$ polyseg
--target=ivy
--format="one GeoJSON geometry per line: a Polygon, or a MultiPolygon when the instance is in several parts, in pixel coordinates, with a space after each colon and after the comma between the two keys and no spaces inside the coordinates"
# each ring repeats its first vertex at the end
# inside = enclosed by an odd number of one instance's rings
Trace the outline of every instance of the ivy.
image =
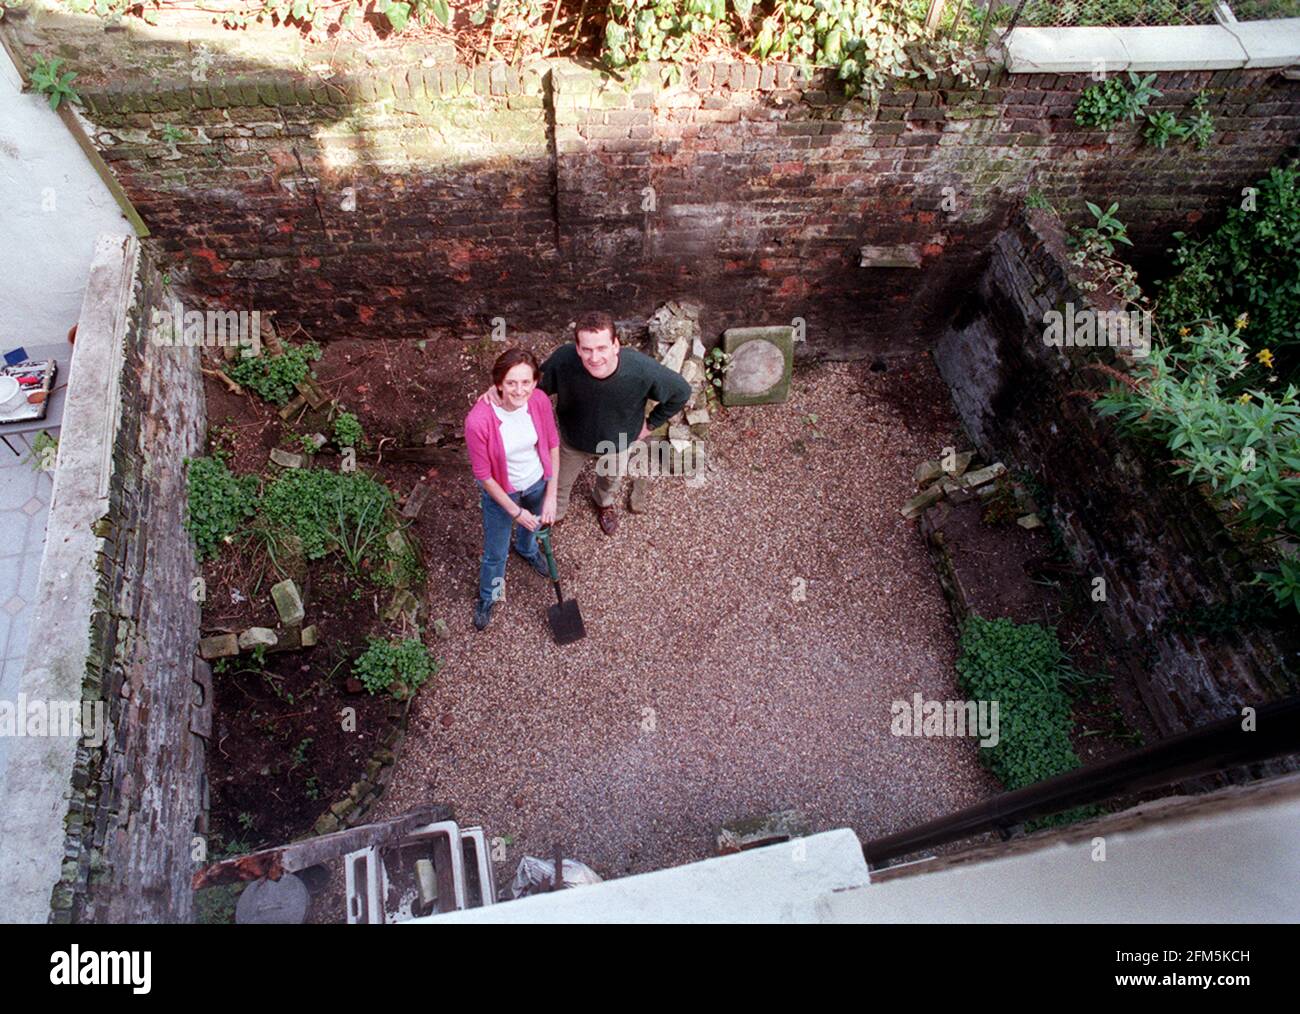
{"type": "MultiPolygon", "coordinates": [[[[1060,775],[1081,766],[1069,739],[1073,721],[1066,687],[1086,681],[1071,667],[1053,629],[1034,624],[1019,625],[1007,618],[988,620],[973,614],[962,624],[956,668],[960,687],[974,701],[998,701],[999,738],[996,746],[981,749],[981,760],[1008,792],[1060,775]]],[[[1031,822],[1026,829],[1071,822],[1096,813],[1095,808],[1086,807],[1031,822]]]]}
{"type": "Polygon", "coordinates": [[[195,540],[197,555],[200,562],[217,556],[222,545],[230,540],[241,524],[256,513],[258,479],[254,476],[236,476],[229,472],[224,461],[216,456],[187,460],[188,507],[186,527],[195,540]]]}
{"type": "Polygon", "coordinates": [[[321,350],[315,342],[308,342],[298,346],[286,346],[284,353],[279,355],[263,355],[237,358],[227,363],[225,368],[228,375],[238,384],[253,391],[269,402],[284,406],[296,393],[296,385],[307,379],[312,373],[310,363],[321,358],[321,350]]]}
{"type": "Polygon", "coordinates": [[[334,434],[335,442],[340,448],[359,447],[364,439],[364,433],[361,425],[356,415],[348,412],[343,412],[334,420],[334,434]]]}
{"type": "Polygon", "coordinates": [[[393,516],[394,498],[386,486],[362,472],[337,472],[314,469],[288,469],[268,487],[261,502],[258,526],[270,545],[277,545],[286,533],[296,535],[301,541],[304,555],[310,560],[320,559],[330,552],[339,550],[352,573],[359,574],[365,562],[376,563],[387,556],[386,538],[397,526],[393,516]]]}
{"type": "Polygon", "coordinates": [[[399,699],[405,699],[414,695],[425,682],[439,671],[440,664],[422,642],[414,637],[394,642],[370,636],[367,649],[354,663],[353,674],[371,694],[386,690],[399,699]]]}

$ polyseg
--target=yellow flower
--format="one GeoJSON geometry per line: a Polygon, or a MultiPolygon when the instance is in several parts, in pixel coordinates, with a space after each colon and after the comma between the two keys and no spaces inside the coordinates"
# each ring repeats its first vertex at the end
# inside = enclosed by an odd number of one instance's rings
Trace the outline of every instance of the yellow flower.
{"type": "Polygon", "coordinates": [[[1257,360],[1267,368],[1271,369],[1273,366],[1273,353],[1266,348],[1259,351],[1256,356],[1257,360]]]}
{"type": "Polygon", "coordinates": [[[1247,326],[1248,320],[1248,314],[1243,313],[1235,320],[1235,327],[1238,331],[1243,329],[1247,326]]]}
{"type": "Polygon", "coordinates": [[[1244,393],[1239,397],[1238,402],[1244,404],[1251,402],[1251,395],[1248,393],[1244,393]]]}
{"type": "Polygon", "coordinates": [[[1179,328],[1179,335],[1186,338],[1190,333],[1190,327],[1184,326],[1179,328]]]}

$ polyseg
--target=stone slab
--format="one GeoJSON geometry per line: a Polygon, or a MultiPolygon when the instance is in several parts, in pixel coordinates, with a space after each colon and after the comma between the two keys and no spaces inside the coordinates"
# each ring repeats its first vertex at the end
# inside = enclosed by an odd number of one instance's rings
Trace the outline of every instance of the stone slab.
{"type": "Polygon", "coordinates": [[[768,327],[732,328],[723,333],[723,350],[731,356],[731,367],[723,378],[722,404],[731,407],[785,402],[788,396],[793,365],[794,329],[788,325],[768,327]]]}

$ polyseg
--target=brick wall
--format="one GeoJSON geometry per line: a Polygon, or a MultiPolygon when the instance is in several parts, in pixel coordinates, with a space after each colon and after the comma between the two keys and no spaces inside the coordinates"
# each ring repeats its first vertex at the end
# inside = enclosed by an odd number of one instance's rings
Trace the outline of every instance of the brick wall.
{"type": "Polygon", "coordinates": [[[1196,628],[1197,611],[1228,604],[1241,596],[1254,571],[1251,559],[1196,490],[1135,441],[1118,438],[1111,423],[1098,417],[1087,398],[1070,392],[1105,390],[1107,380],[1084,365],[1098,360],[1122,368],[1112,349],[1052,348],[1044,342],[1043,314],[1071,300],[1077,310],[1106,303],[1080,294],[1065,271],[1066,251],[1058,220],[1038,211],[1001,234],[965,315],[939,339],[934,355],[968,434],[984,454],[1037,475],[1053,497],[1051,512],[1073,560],[1088,577],[1105,577],[1107,597],[1103,613],[1117,656],[1131,671],[1155,724],[1166,735],[1239,713],[1241,708],[1295,693],[1300,687],[1300,628],[1294,623],[1239,622],[1226,631],[1196,628]]]}
{"type": "MultiPolygon", "coordinates": [[[[517,68],[487,63],[472,70],[405,51],[364,52],[328,78],[244,62],[230,74],[214,66],[201,82],[182,72],[184,55],[118,73],[129,43],[101,41],[81,43],[87,77],[80,78],[91,135],[166,253],[183,261],[198,296],[300,319],[314,335],[422,336],[431,326],[481,327],[498,315],[518,331],[562,328],[579,307],[602,303],[619,318],[643,318],[666,298],[691,297],[705,305],[708,338],[726,326],[807,319],[807,353],[844,357],[930,344],[984,264],[989,244],[1033,186],[1064,210],[1082,210],[1082,199],[1117,200],[1137,242],[1161,251],[1169,233],[1221,208],[1285,155],[1300,128],[1300,86],[1272,70],[1159,74],[1164,97],[1150,107],[1182,110],[1204,88],[1219,132],[1205,153],[1183,144],[1161,151],[1143,143],[1135,125],[1107,132],[1079,129],[1071,114],[1087,75],[1015,75],[987,66],[975,88],[947,76],[897,87],[871,102],[845,99],[825,71],[805,82],[790,65],[688,64],[674,87],[619,82],[558,59],[517,68]],[[859,247],[905,244],[922,259],[922,269],[859,266],[859,247]]],[[[63,41],[52,29],[19,23],[12,37],[32,49],[63,41]]]]}
{"type": "Polygon", "coordinates": [[[192,543],[183,525],[186,501],[183,458],[200,453],[206,421],[197,349],[152,347],[145,332],[153,307],[163,305],[160,272],[141,255],[129,310],[106,512],[95,528],[99,541],[97,580],[83,690],[86,700],[105,700],[109,731],[102,748],[79,745],[69,799],[62,880],[53,890],[51,919],[56,922],[115,922],[191,921],[194,837],[206,829],[203,738],[210,726],[210,698],[194,676],[200,610],[191,583],[198,574],[192,543]]]}

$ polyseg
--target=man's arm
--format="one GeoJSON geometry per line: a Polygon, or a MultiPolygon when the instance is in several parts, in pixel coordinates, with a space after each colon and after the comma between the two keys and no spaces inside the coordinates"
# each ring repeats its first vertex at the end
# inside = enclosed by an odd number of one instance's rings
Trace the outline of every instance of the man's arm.
{"type": "Polygon", "coordinates": [[[559,350],[555,351],[541,364],[541,375],[537,386],[547,395],[553,395],[557,394],[556,379],[556,361],[559,350]]]}
{"type": "Polygon", "coordinates": [[[651,384],[647,399],[657,400],[658,404],[651,413],[645,425],[648,431],[653,431],[679,413],[685,406],[691,395],[691,386],[680,374],[652,360],[650,361],[651,384]]]}

